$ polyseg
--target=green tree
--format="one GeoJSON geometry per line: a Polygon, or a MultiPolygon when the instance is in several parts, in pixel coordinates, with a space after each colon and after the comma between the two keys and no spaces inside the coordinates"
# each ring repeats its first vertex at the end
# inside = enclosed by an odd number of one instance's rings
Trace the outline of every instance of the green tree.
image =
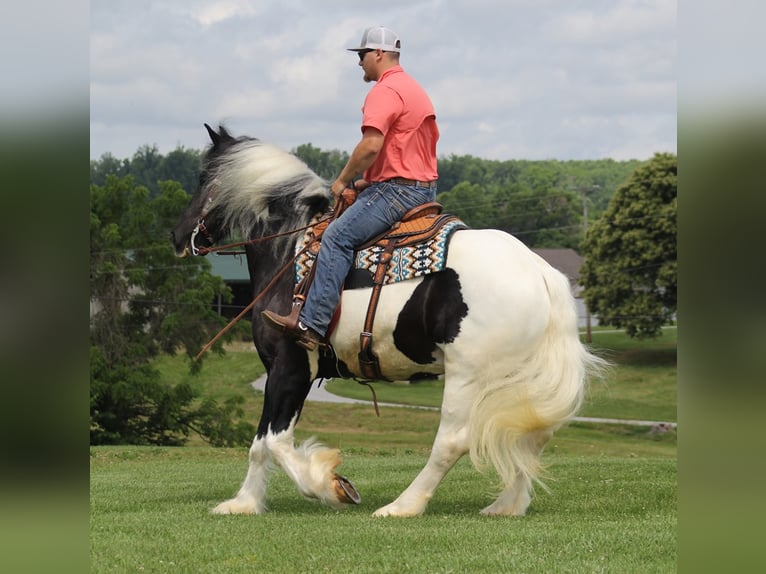
{"type": "MultiPolygon", "coordinates": [[[[90,284],[91,288],[90,371],[90,435],[92,444],[182,444],[191,432],[196,432],[214,445],[247,444],[255,430],[248,422],[231,420],[242,416],[241,400],[234,399],[221,406],[211,399],[198,399],[196,390],[189,384],[171,386],[163,382],[151,361],[161,352],[174,353],[183,348],[190,358],[222,327],[223,319],[213,311],[211,303],[218,294],[229,300],[230,292],[221,279],[210,274],[210,263],[201,258],[176,259],[168,239],[168,232],[189,198],[178,182],[160,182],[160,195],[151,200],[148,188],[135,184],[131,177],[118,178],[109,175],[104,186],[90,185],[90,284]]],[[[191,370],[200,369],[199,363],[190,360],[191,370]]],[[[222,353],[220,343],[214,348],[222,353]]]]}
{"type": "Polygon", "coordinates": [[[579,224],[581,217],[579,201],[572,193],[549,187],[531,188],[517,185],[502,189],[496,194],[495,227],[515,235],[526,244],[535,247],[576,247],[581,239],[581,228],[579,224]]]}
{"type": "Polygon", "coordinates": [[[439,190],[446,192],[461,183],[479,184],[483,184],[487,183],[486,179],[487,171],[487,161],[470,155],[457,156],[453,154],[446,158],[439,158],[438,162],[439,182],[439,190]]]}
{"type": "Polygon", "coordinates": [[[99,160],[90,160],[90,183],[104,187],[108,176],[124,177],[130,175],[138,185],[146,187],[150,192],[150,197],[156,197],[160,192],[160,182],[173,180],[180,183],[184,190],[191,195],[196,189],[202,153],[198,150],[188,149],[180,146],[166,155],[160,154],[157,147],[145,145],[139,148],[131,159],[118,160],[110,153],[104,153],[99,160]]]}
{"type": "Polygon", "coordinates": [[[154,145],[142,145],[134,154],[130,162],[130,174],[136,183],[145,187],[150,191],[150,195],[153,196],[158,192],[158,187],[164,156],[160,153],[156,144],[154,145]]]}
{"type": "Polygon", "coordinates": [[[469,226],[475,228],[486,228],[493,227],[495,214],[492,195],[486,192],[482,185],[465,182],[461,182],[448,191],[438,195],[437,200],[443,205],[444,211],[457,215],[469,226]]]}
{"type": "Polygon", "coordinates": [[[585,262],[581,275],[585,297],[591,311],[598,315],[600,323],[622,328],[632,337],[654,337],[659,335],[661,326],[672,322],[677,306],[677,254],[676,250],[677,174],[677,159],[674,154],[655,154],[650,161],[636,169],[632,175],[616,192],[603,215],[588,231],[584,245],[585,262]]]}
{"type": "Polygon", "coordinates": [[[187,149],[180,146],[162,158],[160,165],[159,172],[156,176],[156,181],[170,180],[178,182],[187,193],[192,194],[196,191],[198,184],[198,178],[200,169],[202,153],[197,150],[187,149]]]}
{"type": "Polygon", "coordinates": [[[339,175],[349,158],[348,153],[335,150],[327,152],[315,147],[311,143],[300,145],[292,152],[312,169],[319,176],[327,180],[333,180],[339,175]]]}
{"type": "Polygon", "coordinates": [[[111,175],[121,177],[129,174],[130,168],[130,162],[127,160],[119,160],[110,153],[104,153],[99,160],[90,160],[90,184],[104,185],[108,176],[111,175]]]}

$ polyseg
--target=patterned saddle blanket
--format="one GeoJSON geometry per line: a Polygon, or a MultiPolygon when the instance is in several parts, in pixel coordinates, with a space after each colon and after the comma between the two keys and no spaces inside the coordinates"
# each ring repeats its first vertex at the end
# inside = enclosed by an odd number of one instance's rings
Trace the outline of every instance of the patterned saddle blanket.
{"type": "MultiPolygon", "coordinates": [[[[394,249],[386,271],[384,285],[418,277],[443,270],[445,266],[450,238],[455,231],[469,227],[454,215],[442,215],[432,212],[404,222],[380,237],[376,238],[356,251],[353,264],[343,288],[348,289],[371,287],[381,256],[384,252],[388,241],[393,237],[399,246],[394,249]]],[[[296,283],[300,282],[308,273],[316,260],[319,244],[302,250],[315,241],[314,228],[309,228],[296,246],[296,252],[300,253],[295,264],[296,283]]]]}

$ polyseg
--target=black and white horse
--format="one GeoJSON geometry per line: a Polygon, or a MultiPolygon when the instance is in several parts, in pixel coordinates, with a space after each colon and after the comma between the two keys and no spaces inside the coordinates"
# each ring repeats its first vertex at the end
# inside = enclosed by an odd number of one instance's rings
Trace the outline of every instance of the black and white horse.
{"type": "MultiPolygon", "coordinates": [[[[440,422],[428,463],[396,500],[374,512],[378,516],[409,516],[422,514],[443,477],[466,452],[476,467],[492,464],[502,481],[503,488],[496,500],[481,512],[490,515],[523,515],[530,503],[533,482],[539,479],[541,451],[555,430],[574,416],[582,401],[585,381],[603,362],[586,350],[579,340],[575,304],[567,278],[509,234],[496,230],[459,230],[451,237],[445,270],[383,287],[374,324],[374,347],[383,375],[390,380],[407,380],[415,374],[444,375],[444,388],[440,422]]],[[[318,377],[360,375],[358,364],[359,337],[370,296],[370,287],[343,291],[339,321],[329,340],[336,355],[340,373],[329,369],[318,351],[308,352],[261,321],[260,312],[267,308],[283,314],[290,311],[296,274],[287,272],[253,309],[253,341],[267,372],[263,412],[249,454],[249,469],[237,496],[218,505],[212,512],[223,514],[263,514],[268,474],[272,460],[284,470],[302,494],[338,507],[361,500],[351,483],[334,471],[340,463],[339,453],[311,439],[296,447],[293,433],[311,385],[318,377]]],[[[222,126],[217,133],[206,125],[212,142],[203,159],[200,185],[171,234],[179,257],[238,233],[252,239],[302,227],[332,206],[329,185],[295,156],[252,137],[232,137],[222,126]],[[199,233],[203,219],[205,234],[199,233]]],[[[245,246],[253,294],[260,293],[280,268],[293,259],[298,237],[294,235],[245,246]]]]}

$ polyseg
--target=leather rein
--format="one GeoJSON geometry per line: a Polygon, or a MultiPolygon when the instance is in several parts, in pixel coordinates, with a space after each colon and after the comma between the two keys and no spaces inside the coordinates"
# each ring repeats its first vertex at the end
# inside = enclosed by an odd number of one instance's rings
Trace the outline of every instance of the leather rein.
{"type": "MultiPolygon", "coordinates": [[[[236,247],[240,247],[248,245],[271,240],[296,233],[313,227],[317,223],[310,223],[303,227],[275,234],[244,241],[216,247],[196,247],[195,240],[200,233],[212,244],[213,240],[211,235],[205,224],[205,218],[208,214],[212,206],[216,191],[216,187],[213,186],[209,192],[200,211],[196,224],[191,233],[189,243],[193,256],[206,255],[213,252],[223,252],[219,254],[241,254],[241,252],[224,252],[224,250],[236,247]]],[[[328,216],[319,221],[330,220],[336,216],[335,210],[332,210],[328,216]]]]}
{"type": "MultiPolygon", "coordinates": [[[[334,207],[326,217],[302,227],[262,237],[215,247],[196,247],[194,243],[196,237],[200,232],[212,243],[211,236],[205,225],[205,217],[209,210],[212,201],[214,190],[212,190],[207,199],[190,237],[190,244],[193,255],[204,255],[229,249],[272,240],[304,231],[321,223],[328,222],[338,217],[349,204],[348,197],[340,196],[334,207]]],[[[278,279],[294,265],[296,260],[309,248],[310,243],[295,254],[274,276],[271,280],[239,314],[234,318],[209,341],[195,357],[195,361],[199,360],[215,343],[252,309],[257,302],[277,283],[278,279]]],[[[227,254],[235,254],[231,252],[227,254]]]]}
{"type": "Polygon", "coordinates": [[[197,234],[201,233],[210,241],[211,237],[205,225],[204,217],[199,219],[191,235],[190,244],[193,255],[205,255],[215,252],[222,252],[218,254],[241,254],[241,252],[225,252],[224,250],[272,240],[306,230],[320,223],[331,220],[336,216],[332,211],[328,216],[308,225],[279,233],[248,240],[224,245],[215,247],[196,247],[194,241],[197,234]]]}

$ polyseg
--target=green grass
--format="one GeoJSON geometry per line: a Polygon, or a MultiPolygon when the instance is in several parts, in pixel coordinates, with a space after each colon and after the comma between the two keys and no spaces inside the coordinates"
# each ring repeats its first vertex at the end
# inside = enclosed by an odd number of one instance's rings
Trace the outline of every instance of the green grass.
{"type": "Polygon", "coordinates": [[[596,353],[612,362],[614,366],[603,381],[597,380],[590,384],[585,405],[581,413],[584,416],[595,417],[673,421],[677,421],[677,329],[665,329],[659,338],[639,341],[630,338],[622,332],[594,330],[591,347],[596,353]]]}
{"type": "MultiPolygon", "coordinates": [[[[295,433],[298,441],[316,435],[323,443],[343,449],[344,462],[338,470],[352,481],[362,495],[363,504],[339,512],[302,498],[281,470],[273,471],[267,498],[269,512],[261,516],[213,516],[208,510],[236,493],[247,469],[247,448],[219,449],[207,447],[197,438],[184,448],[124,447],[92,447],[91,452],[91,572],[260,572],[327,572],[334,573],[393,572],[674,572],[676,568],[676,431],[656,435],[644,426],[574,423],[556,433],[543,454],[550,492],[539,489],[525,518],[485,518],[478,511],[491,502],[496,480],[493,473],[479,474],[464,457],[446,477],[423,517],[412,519],[373,519],[370,513],[394,499],[410,483],[425,463],[440,418],[437,411],[382,406],[379,418],[369,405],[308,403],[295,433]]],[[[675,420],[675,331],[656,341],[633,342],[620,334],[594,332],[594,346],[616,364],[607,381],[591,387],[584,415],[675,420]]],[[[200,375],[191,376],[182,357],[164,358],[156,364],[169,383],[190,380],[208,395],[223,398],[232,394],[244,394],[246,415],[257,422],[264,398],[249,383],[264,371],[251,345],[239,345],[222,357],[210,355],[200,375]]],[[[431,381],[412,385],[375,384],[380,401],[439,405],[440,383],[431,381]]],[[[369,390],[353,382],[343,383],[368,400],[369,390]]]]}
{"type": "Polygon", "coordinates": [[[465,459],[445,478],[424,516],[416,519],[374,519],[369,515],[376,508],[392,500],[423,466],[422,455],[394,450],[387,455],[356,452],[346,455],[342,470],[363,494],[362,505],[338,512],[301,498],[281,471],[273,473],[268,496],[269,513],[261,516],[213,516],[207,510],[233,494],[244,476],[246,449],[99,447],[91,450],[91,571],[96,572],[144,572],[261,573],[320,572],[343,573],[382,572],[674,572],[676,559],[676,482],[675,459],[664,457],[585,456],[554,454],[545,457],[552,466],[551,493],[539,491],[526,517],[485,518],[477,511],[490,502],[491,478],[478,475],[465,459]]]}

